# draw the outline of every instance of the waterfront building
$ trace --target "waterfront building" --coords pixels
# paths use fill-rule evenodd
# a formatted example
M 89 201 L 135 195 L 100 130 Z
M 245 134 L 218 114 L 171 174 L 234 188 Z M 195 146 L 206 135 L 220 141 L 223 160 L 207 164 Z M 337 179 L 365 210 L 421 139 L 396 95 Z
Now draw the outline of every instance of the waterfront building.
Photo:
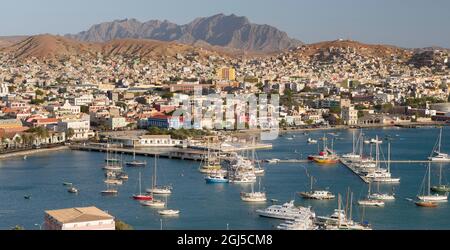
M 357 125 L 358 123 L 358 110 L 355 110 L 353 106 L 349 106 L 351 107 L 343 107 L 341 112 L 341 116 L 343 121 L 345 125 Z
M 172 139 L 170 135 L 143 135 L 139 136 L 121 136 L 109 137 L 110 141 L 114 144 L 118 144 L 124 147 L 171 147 L 183 145 L 183 140 Z
M 150 127 L 167 128 L 180 129 L 183 125 L 183 121 L 182 117 L 178 117 L 163 115 L 156 115 L 149 118 L 148 119 L 147 125 Z
M 53 210 L 49 210 L 45 211 L 44 223 L 43 228 L 45 230 L 115 230 L 115 222 L 114 217 L 107 213 L 93 206 L 91 207 L 69 208 L 65 209 Z
M 66 139 L 77 140 L 83 140 L 88 139 L 94 136 L 94 134 L 90 129 L 90 116 L 86 115 L 76 119 L 74 118 L 63 119 L 57 123 L 57 131 L 64 132 L 68 133 L 69 129 L 72 129 L 74 133 L 71 137 Z

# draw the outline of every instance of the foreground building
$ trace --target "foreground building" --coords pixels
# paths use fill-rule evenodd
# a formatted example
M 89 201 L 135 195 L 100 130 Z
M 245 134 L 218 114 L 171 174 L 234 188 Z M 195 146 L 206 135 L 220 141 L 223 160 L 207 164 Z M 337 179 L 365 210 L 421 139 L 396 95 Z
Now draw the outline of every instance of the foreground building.
M 45 219 L 43 227 L 44 230 L 115 230 L 115 222 L 114 217 L 103 211 L 93 206 L 91 207 L 71 208 L 55 210 L 51 210 L 45 211 Z

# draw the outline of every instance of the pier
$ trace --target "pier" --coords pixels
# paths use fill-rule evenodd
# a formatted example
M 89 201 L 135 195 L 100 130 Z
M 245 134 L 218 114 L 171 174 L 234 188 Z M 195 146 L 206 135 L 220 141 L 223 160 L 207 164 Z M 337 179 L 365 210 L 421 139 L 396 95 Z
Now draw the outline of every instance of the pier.
M 103 152 L 109 151 L 115 153 L 132 155 L 133 154 L 142 156 L 155 157 L 156 155 L 163 158 L 176 159 L 197 161 L 201 161 L 207 153 L 207 147 L 201 147 L 157 147 L 127 148 L 118 146 L 120 145 L 110 144 L 108 148 L 105 143 L 92 143 L 88 144 L 73 144 L 68 147 L 72 150 Z M 257 144 L 253 145 L 240 145 L 221 150 L 213 148 L 211 150 L 220 152 L 226 154 L 226 153 L 260 149 L 267 149 L 272 148 L 272 144 Z

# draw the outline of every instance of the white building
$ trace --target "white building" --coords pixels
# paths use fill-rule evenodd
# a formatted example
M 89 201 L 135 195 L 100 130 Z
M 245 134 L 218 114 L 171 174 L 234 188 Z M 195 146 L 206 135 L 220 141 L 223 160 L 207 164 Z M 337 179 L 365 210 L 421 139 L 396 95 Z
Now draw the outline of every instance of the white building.
M 71 104 L 79 106 L 84 106 L 88 105 L 92 103 L 94 99 L 93 95 L 82 95 L 84 96 L 75 97 L 71 99 Z
M 84 116 L 81 117 L 83 118 L 77 119 L 63 119 L 59 121 L 57 126 L 58 126 L 57 130 L 62 132 L 66 132 L 66 135 L 70 128 L 71 129 L 73 130 L 74 134 L 72 137 L 66 139 L 77 140 L 85 140 L 90 138 L 94 136 L 94 134 L 90 129 L 90 117 L 87 115 Z
M 8 85 L 6 83 L 2 83 L 1 85 L 0 83 L 0 97 L 4 97 L 8 95 L 9 93 Z
M 92 206 L 93 207 L 70 208 L 66 209 L 52 210 L 45 211 L 45 214 L 43 228 L 45 230 L 115 230 L 115 222 L 114 217 L 103 211 L 97 208 Z
M 110 141 L 115 144 L 119 144 L 125 147 L 171 147 L 183 145 L 183 140 L 172 139 L 170 135 L 142 135 L 135 137 L 126 136 L 110 137 Z
M 341 116 L 343 121 L 345 125 L 357 125 L 358 123 L 358 110 L 355 110 L 353 106 L 349 106 L 351 107 L 343 107 L 341 112 Z
M 126 127 L 128 124 L 125 117 L 110 117 L 108 118 L 107 119 L 107 124 L 108 128 L 112 129 L 113 130 Z

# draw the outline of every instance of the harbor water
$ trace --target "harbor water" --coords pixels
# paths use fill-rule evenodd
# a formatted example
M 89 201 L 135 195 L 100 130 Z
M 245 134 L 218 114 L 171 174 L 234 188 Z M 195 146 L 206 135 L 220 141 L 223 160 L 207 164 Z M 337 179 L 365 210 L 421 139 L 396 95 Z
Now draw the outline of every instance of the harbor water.
M 118 188 L 119 194 L 113 197 L 102 196 L 100 192 L 105 189 L 103 168 L 105 153 L 64 150 L 60 151 L 31 155 L 24 159 L 20 157 L 0 160 L 0 229 L 8 229 L 18 225 L 31 229 L 38 229 L 43 221 L 45 210 L 87 206 L 96 206 L 131 225 L 136 229 L 160 229 L 162 224 L 163 229 L 244 229 L 273 229 L 283 221 L 259 217 L 255 212 L 256 209 L 264 208 L 272 204 L 271 199 L 276 199 L 280 203 L 295 199 L 297 205 L 311 206 L 317 215 L 330 215 L 337 206 L 337 201 L 314 201 L 301 199 L 296 192 L 309 190 L 311 174 L 316 180 L 313 187 L 327 189 L 336 194 L 340 193 L 345 198 L 348 188 L 354 193 L 353 219 L 367 221 L 376 229 L 450 229 L 449 203 L 442 203 L 436 208 L 422 208 L 415 206 L 412 201 L 419 192 L 428 166 L 424 163 L 392 163 L 391 168 L 393 176 L 402 178 L 400 184 L 374 184 L 371 189 L 386 192 L 395 191 L 396 201 L 387 201 L 384 208 L 368 208 L 362 209 L 355 203 L 367 195 L 368 185 L 343 165 L 320 166 L 313 163 L 298 163 L 262 164 L 267 173 L 261 178 L 261 188 L 267 192 L 268 199 L 266 203 L 252 204 L 241 201 L 239 192 L 251 190 L 250 184 L 206 184 L 203 176 L 198 170 L 200 162 L 187 161 L 162 158 L 158 160 L 158 184 L 163 185 L 172 184 L 173 192 L 167 199 L 167 208 L 180 210 L 180 215 L 175 217 L 161 217 L 155 208 L 144 207 L 130 197 L 138 192 L 138 176 L 141 171 L 143 189 L 150 186 L 153 170 L 153 157 L 135 157 L 139 160 L 146 160 L 149 164 L 144 168 L 124 168 L 130 179 Z M 309 155 L 317 152 L 318 144 L 307 144 L 307 138 L 318 139 L 325 134 L 329 139 L 334 138 L 334 149 L 340 154 L 350 152 L 352 147 L 352 132 L 358 134 L 359 130 L 332 130 L 328 131 L 294 132 L 285 134 L 276 140 L 267 142 L 273 144 L 273 149 L 257 151 L 258 159 L 304 159 Z M 430 155 L 440 130 L 431 126 L 426 128 L 380 128 L 363 130 L 367 138 L 374 138 L 377 134 L 382 140 L 387 136 L 391 137 L 392 160 L 425 160 Z M 439 167 L 442 167 L 442 182 L 447 182 L 446 176 L 450 177 L 450 164 L 432 164 L 432 184 L 438 182 Z M 450 130 L 448 127 L 443 130 L 442 151 L 450 154 Z M 79 194 L 69 194 L 62 182 L 71 182 L 79 189 Z M 386 142 L 380 145 L 386 158 Z M 254 188 L 259 189 L 257 181 Z M 23 198 L 29 195 L 30 199 Z

